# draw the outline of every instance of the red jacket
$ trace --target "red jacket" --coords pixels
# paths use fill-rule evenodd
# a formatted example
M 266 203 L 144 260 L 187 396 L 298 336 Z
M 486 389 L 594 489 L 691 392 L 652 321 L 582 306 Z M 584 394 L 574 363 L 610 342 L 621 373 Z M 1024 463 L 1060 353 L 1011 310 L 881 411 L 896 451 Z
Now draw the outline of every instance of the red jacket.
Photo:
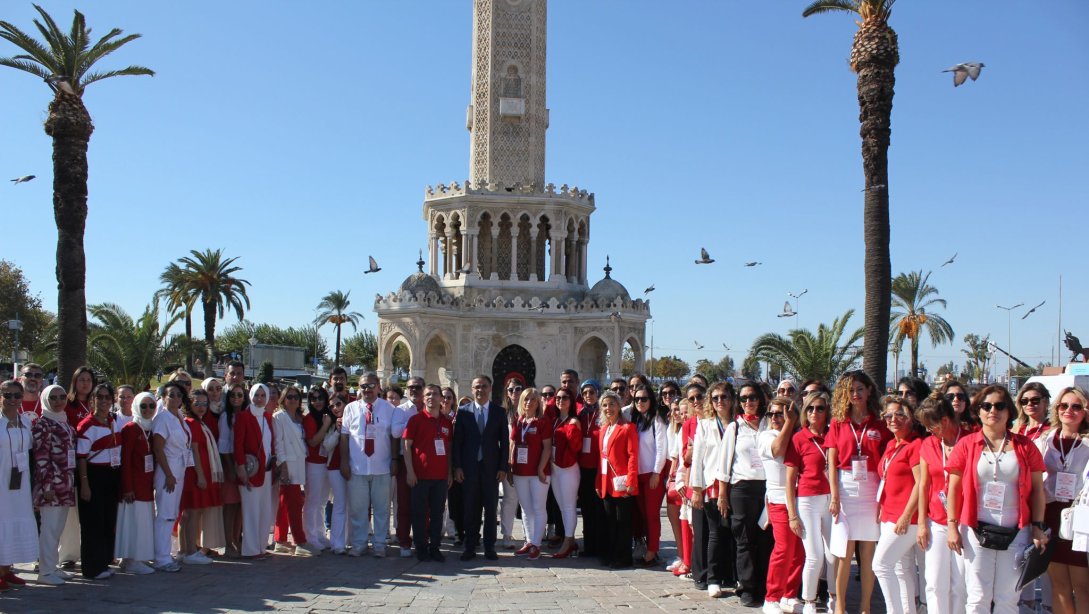
M 634 496 L 638 494 L 638 458 L 639 446 L 638 433 L 634 424 L 626 422 L 616 424 L 606 445 L 605 438 L 609 427 L 601 427 L 598 441 L 599 449 L 605 451 L 600 454 L 597 485 L 598 494 L 603 498 L 610 497 Z M 614 489 L 613 478 L 625 474 L 630 492 L 618 492 Z
M 153 491 L 154 462 L 151 462 L 151 471 L 145 471 L 146 466 L 146 459 L 152 455 L 149 443 L 149 437 L 138 423 L 132 422 L 123 427 L 121 431 L 121 447 L 120 496 L 132 492 L 136 501 L 149 502 L 154 500 Z
M 953 450 L 946 462 L 946 470 L 951 474 L 961 475 L 960 507 L 955 517 L 961 525 L 975 528 L 978 523 L 978 495 L 980 490 L 978 482 L 977 466 L 980 461 L 984 444 L 982 431 L 976 431 L 970 435 L 962 437 Z M 1010 432 L 1010 441 L 1020 469 L 1017 483 L 1019 504 L 1018 527 L 1023 528 L 1031 523 L 1031 514 L 1029 505 L 1032 487 L 1032 473 L 1046 471 L 1041 452 L 1027 437 Z
M 234 427 L 234 456 L 236 465 L 243 465 L 247 454 L 255 455 L 258 462 L 258 472 L 248 480 L 253 486 L 263 486 L 266 473 L 265 469 L 268 461 L 264 452 L 262 437 L 262 431 L 257 419 L 249 409 L 236 415 Z M 268 412 L 264 412 L 263 417 L 266 422 L 269 433 L 273 435 L 273 422 L 271 416 Z M 271 436 L 270 450 L 275 457 L 275 438 Z
M 569 419 L 556 426 L 553 436 L 553 447 L 554 453 L 552 462 L 561 468 L 569 468 L 578 462 L 582 444 L 582 429 L 581 424 L 576 417 L 575 421 Z

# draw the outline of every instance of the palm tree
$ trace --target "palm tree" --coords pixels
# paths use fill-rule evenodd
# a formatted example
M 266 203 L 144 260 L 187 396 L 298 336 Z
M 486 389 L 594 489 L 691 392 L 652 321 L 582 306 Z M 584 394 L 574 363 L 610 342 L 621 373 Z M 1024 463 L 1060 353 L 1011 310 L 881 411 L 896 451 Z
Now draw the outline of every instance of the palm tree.
M 215 330 L 216 318 L 223 318 L 228 311 L 235 311 L 240 322 L 244 319 L 244 310 L 250 308 L 250 302 L 245 287 L 251 283 L 233 275 L 242 270 L 240 266 L 232 266 L 238 258 L 223 259 L 222 249 L 207 249 L 202 252 L 190 250 L 191 257 L 184 257 L 178 260 L 185 271 L 192 292 L 199 297 L 203 309 L 204 341 L 207 346 L 210 362 L 215 360 Z
M 155 293 L 156 299 L 162 298 L 166 300 L 166 306 L 169 313 L 174 314 L 182 313 L 184 319 L 185 337 L 192 344 L 192 313 L 198 295 L 195 291 L 195 285 L 190 274 L 176 263 L 170 263 L 159 277 L 163 287 Z M 193 357 L 190 351 L 186 356 L 186 370 L 193 372 Z
M 92 305 L 88 308 L 93 321 L 89 338 L 89 360 L 92 367 L 110 381 L 135 385 L 139 391 L 147 387 L 151 379 L 164 364 L 190 350 L 188 340 L 179 334 L 168 338 L 168 331 L 181 316 L 177 314 L 160 326 L 159 315 L 159 302 L 156 298 L 145 310 L 139 319 L 135 320 L 118 305 L 108 303 Z
M 365 317 L 361 314 L 347 311 L 350 305 L 349 296 L 351 292 L 345 293 L 336 289 L 324 297 L 316 308 L 319 312 L 314 321 L 315 326 L 320 327 L 328 323 L 336 326 L 335 366 L 340 366 L 341 340 L 341 328 L 343 324 L 350 324 L 355 331 L 358 323 Z
M 919 339 L 924 330 L 929 336 L 933 345 L 954 341 L 954 331 L 950 324 L 940 316 L 927 311 L 937 306 L 946 307 L 946 301 L 938 297 L 938 290 L 927 283 L 931 272 L 925 273 L 913 271 L 907 274 L 901 273 L 892 282 L 892 305 L 898 310 L 891 313 L 890 334 L 893 338 L 893 347 L 901 348 L 905 339 L 910 340 L 911 360 L 911 375 L 918 375 L 918 351 Z
M 815 335 L 807 329 L 794 329 L 788 332 L 788 338 L 771 332 L 756 338 L 750 351 L 750 356 L 773 365 L 801 380 L 814 378 L 831 383 L 854 365 L 863 353 L 857 342 L 864 336 L 862 327 L 855 330 L 843 339 L 847 324 L 854 312 L 853 308 L 847 311 L 843 316 L 834 320 L 830 327 L 820 323 Z
M 63 33 L 50 15 L 37 5 L 33 5 L 43 21 L 33 20 L 45 43 L 36 40 L 9 22 L 0 21 L 0 37 L 12 43 L 24 53 L 10 57 L 0 57 L 0 64 L 26 72 L 46 81 L 54 95 L 44 127 L 46 134 L 53 138 L 53 208 L 58 233 L 56 274 L 58 283 L 58 372 L 61 385 L 67 386 L 69 377 L 79 365 L 84 365 L 87 351 L 86 276 L 84 237 L 87 214 L 88 144 L 94 127 L 89 113 L 81 99 L 87 86 L 101 80 L 118 76 L 155 74 L 151 69 L 136 65 L 117 70 L 90 72 L 96 62 L 141 36 L 137 34 L 122 36 L 122 30 L 114 28 L 92 45 L 83 13 L 75 11 L 70 33 Z
M 850 67 L 857 75 L 857 91 L 860 114 L 863 170 L 865 178 L 864 202 L 865 288 L 863 368 L 880 386 L 886 380 L 891 300 L 891 271 L 890 254 L 888 153 L 891 131 L 891 116 L 895 79 L 894 71 L 899 59 L 897 35 L 888 23 L 894 0 L 816 0 L 803 11 L 803 17 L 828 12 L 846 12 L 856 14 L 861 18 L 851 49 Z

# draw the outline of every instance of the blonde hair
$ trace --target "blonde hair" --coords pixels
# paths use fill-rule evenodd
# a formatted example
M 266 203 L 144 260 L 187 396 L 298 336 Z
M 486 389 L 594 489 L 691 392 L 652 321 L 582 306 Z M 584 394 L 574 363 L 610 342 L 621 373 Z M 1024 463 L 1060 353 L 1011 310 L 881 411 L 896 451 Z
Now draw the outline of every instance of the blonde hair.
M 539 418 L 542 414 L 540 399 L 537 389 L 533 387 L 527 387 L 520 394 L 516 411 L 519 418 L 523 418 L 527 417 L 525 413 L 525 404 L 527 400 L 533 400 L 537 401 L 535 415 L 530 417 Z
M 1083 418 L 1077 432 L 1083 436 L 1089 433 L 1089 412 L 1089 398 L 1084 390 L 1077 386 L 1070 386 L 1061 390 L 1052 404 L 1050 410 L 1050 425 L 1054 428 L 1061 428 L 1057 406 L 1061 401 L 1062 398 L 1068 394 L 1074 394 L 1081 402 L 1086 412 L 1083 412 Z

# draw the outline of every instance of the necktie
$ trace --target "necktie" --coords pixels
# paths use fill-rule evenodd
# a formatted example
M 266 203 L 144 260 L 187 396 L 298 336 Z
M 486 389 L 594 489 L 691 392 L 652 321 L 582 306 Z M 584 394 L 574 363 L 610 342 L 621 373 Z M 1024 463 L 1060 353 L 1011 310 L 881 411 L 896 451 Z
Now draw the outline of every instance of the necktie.
M 483 433 L 486 423 L 486 410 L 484 406 L 478 406 L 477 415 L 477 419 L 479 431 Z
M 365 439 L 364 448 L 364 452 L 368 457 L 374 454 L 374 436 L 369 432 L 370 427 L 373 423 L 373 419 L 372 404 L 367 404 L 366 407 L 364 434 Z

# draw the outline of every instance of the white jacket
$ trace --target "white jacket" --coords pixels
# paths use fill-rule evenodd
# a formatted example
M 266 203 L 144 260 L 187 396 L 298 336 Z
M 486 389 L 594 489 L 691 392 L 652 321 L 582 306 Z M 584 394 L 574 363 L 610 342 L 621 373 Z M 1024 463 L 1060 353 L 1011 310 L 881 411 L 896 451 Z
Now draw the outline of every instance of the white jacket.
M 304 437 L 299 433 L 299 426 L 284 409 L 277 409 L 273 416 L 276 460 L 278 464 L 286 462 L 288 470 L 288 479 L 290 484 L 304 484 L 306 476 L 305 461 L 308 451 Z
M 718 478 L 720 461 L 723 445 L 723 438 L 719 431 L 716 418 L 702 418 L 698 422 L 692 445 L 692 460 L 687 483 L 690 488 L 708 489 Z

